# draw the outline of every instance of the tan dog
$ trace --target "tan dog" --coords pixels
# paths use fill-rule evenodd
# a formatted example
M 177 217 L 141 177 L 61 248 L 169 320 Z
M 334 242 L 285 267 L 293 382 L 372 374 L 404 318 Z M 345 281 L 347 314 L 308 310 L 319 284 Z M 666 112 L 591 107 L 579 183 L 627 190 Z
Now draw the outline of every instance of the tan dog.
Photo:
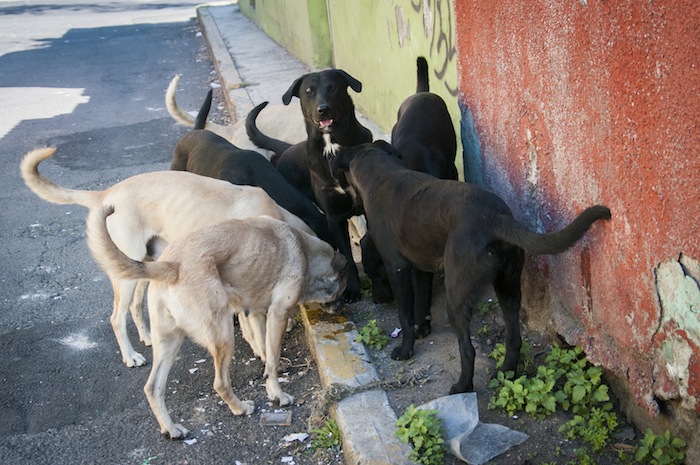
M 266 111 L 257 118 L 256 122 L 258 127 L 267 135 L 293 144 L 304 141 L 307 137 L 304 120 L 298 103 L 293 103 L 288 106 L 280 104 L 267 106 Z M 229 126 L 225 126 L 211 122 L 207 122 L 204 128 L 226 139 L 241 149 L 257 151 L 270 160 L 274 152 L 259 147 L 252 143 L 247 135 L 245 127 L 245 120 L 240 120 Z M 165 102 L 169 113 L 178 123 L 188 127 L 194 127 L 195 117 L 180 107 L 175 97 L 177 86 L 180 78 L 177 74 L 172 80 L 166 92 Z
M 55 153 L 54 147 L 29 151 L 20 164 L 21 173 L 27 186 L 42 199 L 57 204 L 79 204 L 91 210 L 101 210 L 106 205 L 114 207 L 115 213 L 109 217 L 108 228 L 113 241 L 129 258 L 142 261 L 149 253 L 156 258 L 169 242 L 180 239 L 192 232 L 228 219 L 236 219 L 266 215 L 286 222 L 298 229 L 314 234 L 304 222 L 279 206 L 260 188 L 234 185 L 228 182 L 179 171 L 170 171 L 147 173 L 131 177 L 103 191 L 88 191 L 68 189 L 58 186 L 38 173 L 38 165 Z M 143 318 L 143 292 L 146 286 L 137 286 L 136 280 L 111 277 L 114 294 L 114 307 L 110 320 L 125 364 L 130 367 L 145 365 L 145 358 L 133 348 L 127 333 L 127 316 L 130 309 L 141 340 L 147 345 L 151 344 L 150 334 Z M 256 355 L 260 356 L 260 344 L 251 343 Z M 250 323 L 254 326 L 265 324 L 259 321 Z
M 278 379 L 281 343 L 290 313 L 297 305 L 307 303 L 327 303 L 337 301 L 345 288 L 346 274 L 345 258 L 324 241 L 270 217 L 229 220 L 195 232 L 182 239 L 170 243 L 157 262 L 134 261 L 121 252 L 111 239 L 107 229 L 107 216 L 112 212 L 108 208 L 102 211 L 92 209 L 87 224 L 88 242 L 96 260 L 108 274 L 126 280 L 151 279 L 148 295 L 153 341 L 153 366 L 144 390 L 163 433 L 176 440 L 187 436 L 189 430 L 173 422 L 166 408 L 164 398 L 168 373 L 174 362 L 185 335 L 209 350 L 214 359 L 215 371 L 214 388 L 235 415 L 252 414 L 255 405 L 250 401 L 242 401 L 232 392 L 229 371 L 234 349 L 233 313 L 241 312 L 267 315 L 265 346 L 267 360 L 264 373 L 268 398 L 283 405 L 291 404 L 294 398 L 281 390 Z

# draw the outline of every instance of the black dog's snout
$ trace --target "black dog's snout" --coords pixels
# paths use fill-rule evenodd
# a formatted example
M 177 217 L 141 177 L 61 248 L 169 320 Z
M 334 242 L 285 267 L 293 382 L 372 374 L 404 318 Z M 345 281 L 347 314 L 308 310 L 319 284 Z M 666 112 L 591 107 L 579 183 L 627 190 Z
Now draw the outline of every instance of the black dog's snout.
M 317 107 L 317 111 L 319 115 L 324 116 L 329 113 L 330 109 L 330 105 L 326 104 L 322 104 Z

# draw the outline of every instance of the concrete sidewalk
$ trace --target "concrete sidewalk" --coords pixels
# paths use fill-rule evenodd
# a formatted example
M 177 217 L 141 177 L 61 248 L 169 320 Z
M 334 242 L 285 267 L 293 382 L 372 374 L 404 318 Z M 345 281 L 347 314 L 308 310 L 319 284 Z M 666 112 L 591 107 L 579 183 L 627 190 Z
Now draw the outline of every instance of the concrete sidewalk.
M 253 107 L 264 101 L 274 104 L 281 103 L 281 97 L 297 77 L 309 72 L 308 68 L 270 38 L 240 12 L 236 4 L 206 5 L 197 8 L 197 14 L 223 89 L 230 115 L 234 121 L 244 118 Z M 355 394 L 340 401 L 332 409 L 332 413 L 342 433 L 344 457 L 347 464 L 378 465 L 400 465 L 413 463 L 407 458 L 411 451 L 410 447 L 400 442 L 395 436 L 397 416 L 390 406 L 385 390 L 375 389 Z M 355 388 L 369 385 L 380 380 L 375 367 L 371 364 L 363 346 L 355 341 L 357 331 L 353 323 L 340 317 L 328 318 L 318 310 L 304 309 L 302 315 L 312 352 L 314 353 L 324 388 L 336 383 Z M 358 119 L 378 137 L 387 137 L 376 124 L 359 114 Z

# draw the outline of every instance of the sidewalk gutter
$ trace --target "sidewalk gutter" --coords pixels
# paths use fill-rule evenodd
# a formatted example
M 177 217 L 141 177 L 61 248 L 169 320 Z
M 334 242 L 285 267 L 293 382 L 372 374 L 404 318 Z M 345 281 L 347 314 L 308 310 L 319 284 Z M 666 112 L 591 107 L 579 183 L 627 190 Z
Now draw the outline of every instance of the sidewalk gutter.
M 204 5 L 197 8 L 197 16 L 223 89 L 229 112 L 234 122 L 244 118 L 253 107 L 263 101 L 279 103 L 283 94 L 297 77 L 309 72 L 308 68 L 277 44 L 240 12 L 236 4 Z M 407 459 L 412 449 L 395 437 L 397 416 L 389 404 L 386 392 L 379 388 L 354 394 L 339 401 L 330 410 L 342 433 L 344 458 L 347 465 L 403 465 L 414 464 Z M 363 345 L 355 341 L 357 330 L 354 323 L 341 317 L 326 316 L 320 309 L 302 307 L 302 318 L 311 350 L 315 357 L 323 386 L 340 385 L 352 388 L 361 387 L 380 380 L 376 370 L 370 362 Z M 387 138 L 379 127 L 358 113 L 359 120 L 374 133 L 376 138 Z

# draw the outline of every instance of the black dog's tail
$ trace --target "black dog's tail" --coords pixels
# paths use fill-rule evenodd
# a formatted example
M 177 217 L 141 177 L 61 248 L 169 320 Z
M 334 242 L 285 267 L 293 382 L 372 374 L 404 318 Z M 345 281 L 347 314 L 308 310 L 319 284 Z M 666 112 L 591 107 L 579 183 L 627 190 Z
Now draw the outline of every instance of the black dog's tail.
M 250 111 L 246 119 L 246 132 L 249 139 L 258 147 L 273 151 L 275 155 L 274 159 L 278 158 L 283 152 L 292 146 L 292 144 L 267 136 L 258 129 L 256 125 L 256 119 L 261 110 L 267 106 L 268 102 L 263 102 Z
M 195 130 L 200 130 L 205 128 L 207 118 L 210 110 L 212 99 L 212 89 L 209 89 L 206 97 L 199 111 L 195 120 L 194 127 Z
M 572 246 L 583 237 L 593 223 L 600 219 L 610 220 L 611 212 L 606 206 L 596 205 L 586 209 L 581 213 L 567 226 L 563 229 L 552 233 L 538 234 L 529 230 L 509 216 L 501 215 L 499 224 L 495 229 L 496 236 L 502 241 L 517 245 L 529 253 L 535 255 L 550 255 L 562 253 Z
M 428 66 L 427 62 L 425 58 L 420 55 L 417 59 L 417 86 L 416 93 L 425 92 L 429 92 L 429 85 Z

